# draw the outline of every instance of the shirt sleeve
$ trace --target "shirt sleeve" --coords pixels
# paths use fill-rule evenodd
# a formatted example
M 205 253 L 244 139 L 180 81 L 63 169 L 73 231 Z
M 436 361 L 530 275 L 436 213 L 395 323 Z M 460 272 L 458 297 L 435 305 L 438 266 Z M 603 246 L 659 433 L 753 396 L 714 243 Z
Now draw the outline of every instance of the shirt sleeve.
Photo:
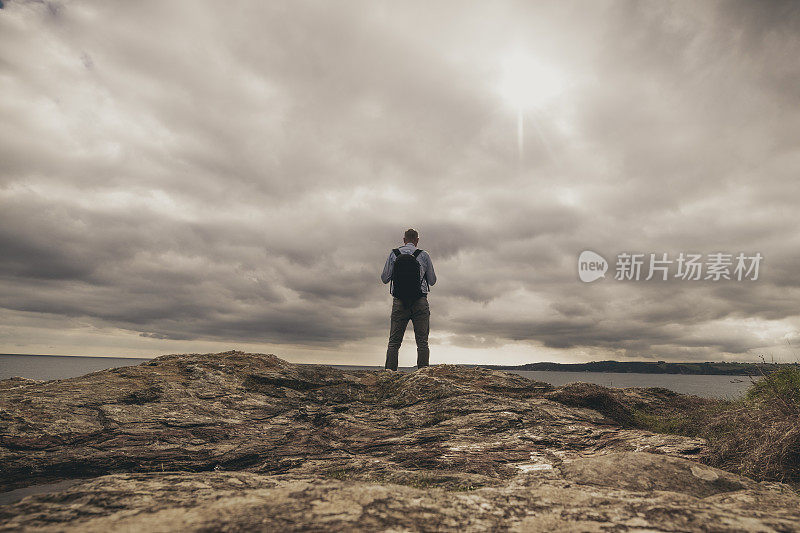
M 435 285 L 437 278 L 434 270 L 432 261 L 429 254 L 426 252 L 427 259 L 427 263 L 426 278 L 429 286 Z
M 391 251 L 386 261 L 383 271 L 381 275 L 381 279 L 384 284 L 389 283 L 392 274 L 395 254 Z

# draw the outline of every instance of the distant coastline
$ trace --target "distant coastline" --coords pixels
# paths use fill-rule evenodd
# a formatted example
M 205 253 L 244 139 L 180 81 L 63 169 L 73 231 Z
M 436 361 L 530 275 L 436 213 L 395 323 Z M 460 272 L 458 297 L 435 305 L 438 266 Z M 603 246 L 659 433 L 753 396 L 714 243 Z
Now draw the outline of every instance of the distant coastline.
M 609 360 L 584 363 L 565 363 L 541 362 L 516 365 L 459 364 L 466 367 L 478 367 L 501 370 L 530 371 L 611 373 L 693 375 L 761 376 L 786 368 L 800 368 L 800 363 L 732 362 L 668 362 L 664 361 L 650 362 L 626 362 Z M 89 359 L 97 361 L 98 369 L 107 367 L 106 362 L 116 362 L 125 361 L 124 366 L 136 364 L 151 360 L 151 358 L 114 356 L 84 356 L 41 354 L 0 354 L 0 357 L 47 357 L 68 360 L 73 358 L 80 359 Z M 322 364 L 326 366 L 360 369 L 381 369 L 381 365 L 332 364 L 328 363 L 297 363 L 301 365 L 315 365 Z M 415 367 L 406 367 L 407 371 Z M 34 379 L 44 379 L 38 376 Z M 94 371 L 94 368 L 86 371 Z
M 730 362 L 679 362 L 675 363 L 662 361 L 654 362 L 638 362 L 599 361 L 586 363 L 558 363 L 548 362 L 530 363 L 522 365 L 474 365 L 492 369 L 507 370 L 581 372 L 667 374 L 757 376 L 774 372 L 786 368 L 800 366 L 798 363 L 752 363 Z

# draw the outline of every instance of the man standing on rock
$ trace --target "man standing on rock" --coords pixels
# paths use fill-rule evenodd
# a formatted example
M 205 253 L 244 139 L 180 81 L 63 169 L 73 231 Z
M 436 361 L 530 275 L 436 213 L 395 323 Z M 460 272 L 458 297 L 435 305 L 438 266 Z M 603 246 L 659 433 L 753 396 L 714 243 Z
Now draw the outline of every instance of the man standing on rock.
M 391 282 L 390 291 L 394 298 L 391 315 L 389 339 L 385 365 L 386 369 L 397 370 L 399 351 L 409 319 L 413 324 L 417 348 L 417 367 L 421 368 L 429 365 L 429 348 L 428 344 L 430 313 L 427 297 L 431 286 L 437 282 L 430 255 L 425 251 L 417 248 L 419 238 L 417 230 L 407 229 L 403 239 L 404 245 L 391 251 L 386 261 L 381 277 L 384 284 Z

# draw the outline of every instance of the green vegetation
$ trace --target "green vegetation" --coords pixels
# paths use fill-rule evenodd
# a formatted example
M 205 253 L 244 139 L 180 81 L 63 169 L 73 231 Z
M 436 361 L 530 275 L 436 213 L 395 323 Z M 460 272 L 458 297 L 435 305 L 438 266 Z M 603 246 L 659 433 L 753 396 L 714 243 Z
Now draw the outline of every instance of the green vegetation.
M 800 369 L 796 368 L 786 368 L 765 376 L 763 379 L 756 382 L 748 391 L 746 397 L 750 402 L 767 401 L 775 401 L 784 407 L 790 410 L 795 409 L 800 405 Z
M 339 480 L 344 481 L 351 479 L 359 473 L 353 468 L 338 468 L 336 469 L 332 469 L 325 472 L 325 475 L 330 478 Z

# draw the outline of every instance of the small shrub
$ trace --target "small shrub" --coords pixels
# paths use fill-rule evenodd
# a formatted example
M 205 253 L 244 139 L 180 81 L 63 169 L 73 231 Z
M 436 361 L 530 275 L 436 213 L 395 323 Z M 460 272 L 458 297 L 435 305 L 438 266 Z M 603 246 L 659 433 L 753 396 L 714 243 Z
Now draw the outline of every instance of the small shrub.
M 764 401 L 769 402 L 775 402 L 781 407 L 794 414 L 800 413 L 800 369 L 796 368 L 786 368 L 767 375 L 755 382 L 747 392 L 746 399 L 752 402 Z
M 786 481 L 800 481 L 800 368 L 786 368 L 763 377 L 752 385 L 743 399 L 711 419 L 710 423 L 703 435 L 708 441 L 713 464 L 759 479 Z
M 753 384 L 741 400 L 720 402 L 697 409 L 654 415 L 645 411 L 637 411 L 634 416 L 638 426 L 652 431 L 702 437 L 708 442 L 708 453 L 706 463 L 759 480 L 800 481 L 800 368 L 787 368 L 764 376 Z
M 639 402 L 634 401 L 617 391 L 596 385 L 581 383 L 569 384 L 543 396 L 568 405 L 595 409 L 625 427 L 634 427 L 660 433 L 699 437 L 707 441 L 708 451 L 703 460 L 708 464 L 760 480 L 773 480 L 789 482 L 800 482 L 800 367 L 789 367 L 766 375 L 754 383 L 741 400 L 726 400 L 704 399 L 690 396 L 658 394 L 651 388 L 649 397 Z

